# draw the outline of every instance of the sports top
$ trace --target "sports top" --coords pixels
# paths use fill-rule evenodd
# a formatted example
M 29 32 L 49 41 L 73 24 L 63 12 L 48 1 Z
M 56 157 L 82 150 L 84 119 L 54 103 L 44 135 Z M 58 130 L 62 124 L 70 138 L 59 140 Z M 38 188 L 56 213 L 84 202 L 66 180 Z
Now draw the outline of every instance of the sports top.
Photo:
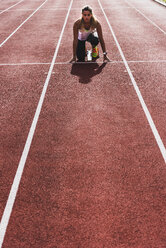
M 90 33 L 91 34 L 93 31 L 93 29 L 91 28 L 88 30 L 84 28 L 80 29 L 79 28 L 78 35 L 78 39 L 82 41 L 88 40 L 87 39 Z

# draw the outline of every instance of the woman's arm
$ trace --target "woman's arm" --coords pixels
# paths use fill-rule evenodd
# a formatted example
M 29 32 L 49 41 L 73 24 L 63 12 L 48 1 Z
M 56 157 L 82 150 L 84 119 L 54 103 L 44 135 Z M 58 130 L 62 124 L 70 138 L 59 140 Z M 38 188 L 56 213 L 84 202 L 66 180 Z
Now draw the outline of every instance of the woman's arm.
M 69 62 L 75 62 L 76 60 L 76 54 L 78 39 L 78 32 L 79 20 L 75 22 L 73 26 L 73 57 L 71 61 Z
M 107 57 L 106 48 L 103 36 L 101 24 L 98 22 L 97 23 L 97 29 L 96 27 L 98 35 L 101 46 L 104 56 L 104 60 L 110 61 Z

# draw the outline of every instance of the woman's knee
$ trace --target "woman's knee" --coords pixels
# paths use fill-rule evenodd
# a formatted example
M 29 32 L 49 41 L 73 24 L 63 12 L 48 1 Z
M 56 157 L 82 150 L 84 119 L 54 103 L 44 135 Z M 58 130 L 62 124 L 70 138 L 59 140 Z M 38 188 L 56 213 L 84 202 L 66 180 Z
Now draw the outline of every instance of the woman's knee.
M 87 41 L 91 43 L 92 46 L 97 46 L 99 42 L 99 38 L 95 36 L 92 34 L 90 34 L 87 39 Z

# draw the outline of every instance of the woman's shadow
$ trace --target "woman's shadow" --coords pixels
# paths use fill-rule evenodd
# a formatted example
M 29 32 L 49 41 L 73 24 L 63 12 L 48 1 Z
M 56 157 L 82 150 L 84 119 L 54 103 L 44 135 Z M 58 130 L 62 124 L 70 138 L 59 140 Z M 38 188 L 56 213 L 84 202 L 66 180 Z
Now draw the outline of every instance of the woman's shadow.
M 106 65 L 108 63 L 102 63 L 99 67 L 99 64 L 95 62 L 96 63 L 75 63 L 72 65 L 71 72 L 72 75 L 77 75 L 79 78 L 79 82 L 83 84 L 87 84 L 91 82 L 92 77 L 98 74 L 100 74 L 103 69 Z

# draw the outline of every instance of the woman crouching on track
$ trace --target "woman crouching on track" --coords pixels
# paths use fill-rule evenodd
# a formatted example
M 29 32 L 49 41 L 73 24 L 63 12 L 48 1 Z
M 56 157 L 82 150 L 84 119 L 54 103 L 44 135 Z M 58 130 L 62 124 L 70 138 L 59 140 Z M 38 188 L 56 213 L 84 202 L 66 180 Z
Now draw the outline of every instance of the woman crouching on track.
M 99 50 L 97 46 L 99 42 L 100 42 L 103 52 L 103 61 L 105 62 L 110 61 L 107 56 L 104 39 L 103 38 L 101 24 L 95 19 L 93 15 L 92 10 L 89 6 L 87 6 L 82 9 L 82 18 L 76 21 L 73 26 L 73 33 L 74 37 L 73 44 L 73 57 L 70 62 L 71 63 L 76 62 L 78 58 L 78 62 L 83 62 L 85 61 L 86 53 L 86 49 L 85 45 L 86 41 L 90 42 L 92 46 L 92 59 L 96 60 L 99 56 Z M 95 35 L 96 33 L 97 31 L 97 35 Z

